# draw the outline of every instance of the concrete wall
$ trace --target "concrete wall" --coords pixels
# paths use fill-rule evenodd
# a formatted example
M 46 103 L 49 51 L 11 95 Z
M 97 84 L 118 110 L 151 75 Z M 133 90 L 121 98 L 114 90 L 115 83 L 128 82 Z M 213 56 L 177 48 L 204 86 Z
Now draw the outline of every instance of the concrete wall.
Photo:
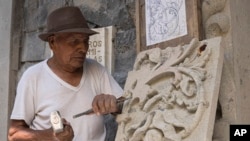
M 246 124 L 250 124 L 250 109 L 249 111 L 250 105 L 249 103 L 250 99 L 250 92 L 249 94 L 250 89 L 249 84 L 250 86 L 250 65 L 249 67 L 250 61 L 250 38 L 249 40 L 250 34 L 250 15 L 249 17 L 250 10 L 249 5 L 250 7 L 250 1 L 248 0 L 239 0 L 241 1 L 234 0 L 230 0 L 231 24 L 232 28 L 231 33 L 232 37 L 231 41 L 233 49 L 232 53 L 233 55 L 232 61 L 233 65 L 233 71 L 234 81 L 236 85 L 236 114 L 235 112 L 236 118 L 236 123 Z
M 11 30 L 12 10 L 12 0 L 7 1 L 1 0 L 0 1 L 0 44 L 1 42 L 0 49 L 0 98 L 0 109 L 1 107 L 0 114 L 1 115 L 0 120 L 1 125 L 0 132 L 0 140 L 7 140 L 7 132 L 8 122 L 10 111 L 9 103 L 10 95 L 9 97 L 10 90 L 10 86 L 11 62 L 11 56 L 10 58 L 11 50 Z

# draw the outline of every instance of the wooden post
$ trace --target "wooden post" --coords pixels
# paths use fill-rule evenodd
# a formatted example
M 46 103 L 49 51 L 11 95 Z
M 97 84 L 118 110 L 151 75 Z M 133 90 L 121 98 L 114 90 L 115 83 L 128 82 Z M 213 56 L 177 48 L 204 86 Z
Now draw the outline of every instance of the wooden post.
M 140 51 L 140 47 L 141 49 L 140 45 L 141 41 L 140 43 L 140 29 L 142 29 L 137 26 L 140 26 L 140 19 L 139 21 L 140 15 L 140 0 L 137 0 L 136 3 L 136 27 L 137 25 L 136 30 L 136 41 L 137 55 Z

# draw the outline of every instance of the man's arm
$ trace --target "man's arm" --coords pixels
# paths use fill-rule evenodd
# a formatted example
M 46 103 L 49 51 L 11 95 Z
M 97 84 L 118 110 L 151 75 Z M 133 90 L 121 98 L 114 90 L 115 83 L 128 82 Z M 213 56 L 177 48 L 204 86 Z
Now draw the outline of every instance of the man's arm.
M 52 128 L 44 130 L 36 130 L 30 129 L 28 125 L 26 124 L 24 120 L 11 120 L 8 136 L 8 140 L 11 141 L 31 141 L 29 140 L 36 141 L 71 141 L 73 138 L 73 131 L 71 126 L 66 124 L 65 129 L 63 132 L 56 135 L 53 133 L 53 129 Z
M 35 141 L 39 139 L 40 140 L 44 140 L 44 141 L 48 140 L 56 141 L 54 135 L 53 136 L 53 131 L 52 129 L 42 130 L 34 130 L 29 128 L 25 121 L 21 120 L 11 120 L 8 136 L 8 140 L 11 141 L 26 141 L 30 140 Z

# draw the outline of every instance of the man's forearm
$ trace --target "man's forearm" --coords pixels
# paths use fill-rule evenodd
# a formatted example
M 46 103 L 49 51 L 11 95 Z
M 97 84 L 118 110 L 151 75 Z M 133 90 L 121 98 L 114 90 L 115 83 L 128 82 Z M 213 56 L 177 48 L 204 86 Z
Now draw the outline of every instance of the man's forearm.
M 35 130 L 28 128 L 20 128 L 18 129 L 12 129 L 16 131 L 13 131 L 13 133 L 9 134 L 9 141 L 56 141 L 58 140 L 54 137 L 52 129 L 42 130 Z

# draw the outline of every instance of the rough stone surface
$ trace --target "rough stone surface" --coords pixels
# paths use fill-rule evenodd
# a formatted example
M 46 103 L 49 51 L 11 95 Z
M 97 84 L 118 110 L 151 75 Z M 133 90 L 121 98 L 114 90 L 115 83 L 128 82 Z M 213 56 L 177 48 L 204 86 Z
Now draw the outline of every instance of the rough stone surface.
M 131 17 L 124 1 L 116 0 L 107 1 L 105 0 L 101 0 L 98 5 L 96 1 L 91 2 L 87 1 L 84 2 L 80 5 L 79 6 L 84 14 L 87 20 L 88 21 L 98 27 L 103 27 L 112 25 L 116 26 L 116 28 L 123 30 L 127 30 L 135 27 L 133 23 L 133 17 Z
M 122 79 L 125 78 L 127 78 L 127 72 L 131 70 L 132 70 L 133 66 L 136 56 L 135 37 L 135 29 L 133 29 L 126 31 L 122 31 L 118 32 L 115 41 L 115 56 L 119 56 L 120 57 L 115 57 L 115 69 L 114 78 L 118 81 L 120 85 L 124 86 L 126 79 Z

